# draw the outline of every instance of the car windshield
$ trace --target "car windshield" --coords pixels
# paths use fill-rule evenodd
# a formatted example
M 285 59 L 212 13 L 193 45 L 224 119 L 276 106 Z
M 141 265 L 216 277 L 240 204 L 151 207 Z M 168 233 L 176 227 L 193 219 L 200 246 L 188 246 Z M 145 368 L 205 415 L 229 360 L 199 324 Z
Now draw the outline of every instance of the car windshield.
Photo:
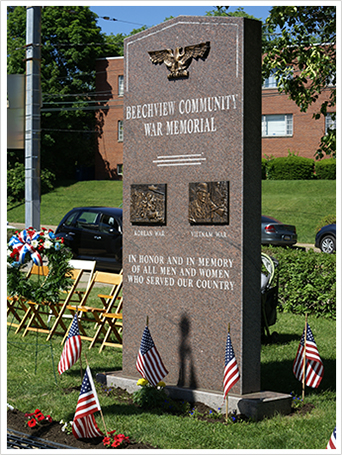
M 82 211 L 84 212 L 80 212 L 80 214 L 77 220 L 77 227 L 86 228 L 93 228 L 98 225 L 98 220 L 99 214 L 98 212 L 86 211 Z

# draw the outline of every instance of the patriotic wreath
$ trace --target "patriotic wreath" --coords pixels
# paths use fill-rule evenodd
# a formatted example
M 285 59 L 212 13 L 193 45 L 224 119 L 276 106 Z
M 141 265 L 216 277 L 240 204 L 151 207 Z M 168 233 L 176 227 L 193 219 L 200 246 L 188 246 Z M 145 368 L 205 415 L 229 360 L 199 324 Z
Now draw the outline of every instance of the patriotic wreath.
M 59 299 L 60 291 L 67 290 L 71 285 L 71 281 L 70 274 L 71 268 L 69 264 L 72 255 L 69 249 L 64 246 L 63 239 L 56 238 L 52 230 L 44 228 L 40 231 L 36 231 L 31 227 L 20 232 L 16 231 L 14 235 L 9 239 L 7 250 L 7 282 L 8 294 L 12 296 L 17 295 L 21 296 L 30 301 L 47 304 L 52 303 L 57 303 Z M 43 265 L 43 259 L 47 261 L 49 272 L 47 276 L 38 276 L 38 279 L 27 278 L 28 266 L 35 264 L 39 267 Z

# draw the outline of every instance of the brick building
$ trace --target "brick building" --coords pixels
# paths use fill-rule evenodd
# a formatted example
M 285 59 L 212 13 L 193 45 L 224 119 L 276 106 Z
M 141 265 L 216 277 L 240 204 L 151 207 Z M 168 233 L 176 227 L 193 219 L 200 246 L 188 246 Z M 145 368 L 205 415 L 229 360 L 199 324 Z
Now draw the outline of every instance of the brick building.
M 287 95 L 279 93 L 276 86 L 276 80 L 271 76 L 264 84 L 262 88 L 262 157 L 271 157 L 288 156 L 289 152 L 297 154 L 302 157 L 313 158 L 320 143 L 320 139 L 331 124 L 331 119 L 329 115 L 326 119 L 322 116 L 318 121 L 312 118 L 313 113 L 318 111 L 321 103 L 329 98 L 330 92 L 329 86 L 324 90 L 316 102 L 308 108 L 307 112 L 302 113 L 294 102 L 289 99 Z M 123 147 L 123 91 L 124 57 L 118 57 L 108 58 L 98 59 L 96 63 L 96 90 L 98 94 L 98 100 L 102 102 L 103 107 L 96 112 L 97 126 L 99 133 L 95 161 L 95 179 L 122 179 Z
M 103 107 L 96 112 L 96 118 L 98 135 L 97 148 L 95 154 L 95 179 L 122 179 L 123 147 L 123 96 L 124 88 L 123 84 L 124 64 L 124 57 L 112 57 L 97 59 L 96 64 L 96 84 L 97 100 Z

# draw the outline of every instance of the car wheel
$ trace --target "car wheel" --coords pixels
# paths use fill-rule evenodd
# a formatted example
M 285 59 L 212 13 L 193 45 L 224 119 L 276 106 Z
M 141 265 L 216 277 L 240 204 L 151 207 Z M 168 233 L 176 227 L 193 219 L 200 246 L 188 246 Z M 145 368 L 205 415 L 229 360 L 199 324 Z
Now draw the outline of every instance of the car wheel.
M 322 238 L 320 245 L 320 248 L 322 252 L 331 254 L 332 253 L 335 251 L 336 247 L 335 243 L 335 239 L 333 236 L 329 235 L 326 236 Z

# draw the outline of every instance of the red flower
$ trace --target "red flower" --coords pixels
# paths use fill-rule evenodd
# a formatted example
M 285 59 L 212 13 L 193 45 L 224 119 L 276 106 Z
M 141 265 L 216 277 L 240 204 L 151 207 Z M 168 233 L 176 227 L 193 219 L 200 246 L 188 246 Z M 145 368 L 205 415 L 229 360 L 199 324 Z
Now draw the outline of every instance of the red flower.
M 27 422 L 28 426 L 31 428 L 35 427 L 37 425 L 37 421 L 33 418 Z
M 103 440 L 103 443 L 105 446 L 110 444 L 110 438 L 109 437 L 105 437 Z
M 112 434 L 116 432 L 116 430 L 112 430 L 112 431 L 106 433 L 108 434 Z
M 34 414 L 39 414 L 42 412 L 38 409 L 37 408 L 34 412 Z
M 64 238 L 61 238 L 61 243 L 64 244 Z
M 45 417 L 47 421 L 48 420 L 51 424 L 52 420 L 52 417 L 49 415 L 48 415 Z
M 36 419 L 37 417 L 38 421 L 41 421 L 45 419 L 44 415 L 41 413 L 40 414 L 36 414 Z

